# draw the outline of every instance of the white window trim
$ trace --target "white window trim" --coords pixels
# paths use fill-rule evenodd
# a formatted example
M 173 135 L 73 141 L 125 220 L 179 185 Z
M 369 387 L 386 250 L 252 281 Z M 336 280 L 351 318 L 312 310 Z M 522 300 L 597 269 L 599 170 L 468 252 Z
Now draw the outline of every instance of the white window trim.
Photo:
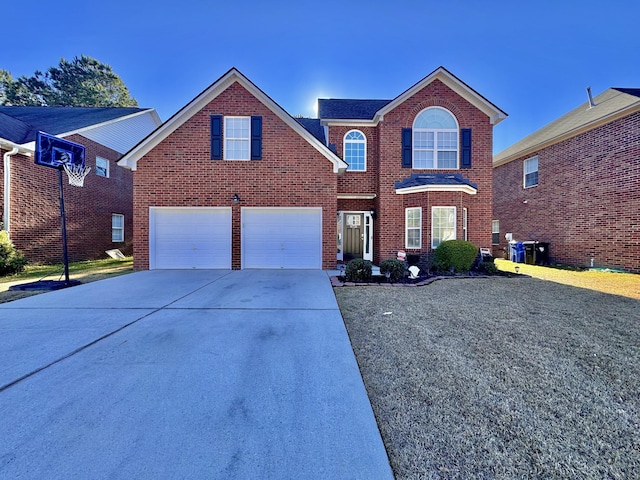
M 123 243 L 125 240 L 125 222 L 124 215 L 122 214 L 114 214 L 116 213 L 112 214 L 112 226 L 111 224 L 112 232 L 112 242 L 115 243 Z M 122 227 L 115 227 L 114 224 L 114 219 L 117 218 L 121 218 L 122 223 Z M 114 237 L 114 233 L 116 232 L 120 232 L 120 240 L 115 240 Z
M 422 207 L 410 207 L 405 209 L 405 249 L 422 249 Z M 409 212 L 416 210 L 419 212 L 419 226 L 415 227 L 409 227 L 408 223 L 409 217 Z M 419 236 L 419 246 L 409 246 L 409 229 L 418 230 Z
M 524 160 L 523 165 L 523 188 L 530 188 L 538 186 L 539 182 L 539 163 L 538 156 L 534 156 Z M 529 174 L 535 173 L 533 172 L 538 173 L 538 179 L 536 183 L 531 185 L 527 185 L 526 178 L 528 173 Z M 528 163 L 532 162 L 534 159 L 536 162 L 536 169 L 529 172 L 527 172 L 527 167 Z
M 463 207 L 463 239 L 464 241 L 468 241 L 468 209 L 465 207 Z
M 414 119 L 412 127 L 412 168 L 418 170 L 460 170 L 460 128 L 459 123 L 455 115 L 446 108 L 438 106 L 433 106 L 425 109 L 418 113 Z M 415 136 L 416 132 L 434 132 L 434 146 L 433 150 L 434 154 L 434 167 L 415 167 L 415 153 L 416 149 L 415 144 Z M 415 120 L 423 113 L 431 109 L 438 109 L 443 110 L 450 114 L 456 123 L 456 129 L 435 129 L 415 128 Z M 438 133 L 450 133 L 455 132 L 457 145 L 456 154 L 456 164 L 455 168 L 451 167 L 445 168 L 438 167 L 438 157 L 437 159 L 438 147 L 437 141 Z M 444 151 L 452 151 L 450 150 L 441 150 Z
M 437 248 L 438 245 L 434 244 L 435 237 L 434 230 L 435 232 L 434 217 L 434 213 L 436 209 L 453 209 L 453 239 L 457 239 L 457 207 L 453 206 L 433 206 L 431 214 L 431 248 Z
M 352 170 L 350 164 L 346 172 L 367 172 L 367 138 L 365 134 L 361 131 L 357 129 L 352 129 L 345 133 L 343 140 L 343 159 L 348 163 L 346 156 L 346 146 L 347 142 L 352 143 L 364 144 L 364 168 L 361 170 Z M 363 137 L 363 140 L 346 140 L 348 135 L 354 132 L 360 133 Z
M 251 158 L 251 116 L 224 116 L 223 121 L 223 159 L 231 161 L 249 161 Z M 242 137 L 227 137 L 227 119 L 247 119 L 249 124 L 248 132 L 248 136 L 246 138 Z M 247 158 L 228 158 L 228 153 L 231 149 L 227 148 L 227 143 L 229 140 L 236 141 L 241 141 L 246 142 L 247 146 Z
M 105 178 L 109 178 L 110 176 L 110 164 L 109 160 L 105 158 L 100 156 L 96 156 L 96 175 Z M 106 164 L 106 175 L 102 175 L 99 173 L 100 169 L 98 168 L 98 164 L 99 160 L 103 160 Z
M 492 220 L 492 245 L 498 245 L 500 240 L 499 236 L 500 230 L 500 224 L 499 220 Z M 498 235 L 498 242 L 496 243 L 493 242 L 493 236 L 497 233 Z

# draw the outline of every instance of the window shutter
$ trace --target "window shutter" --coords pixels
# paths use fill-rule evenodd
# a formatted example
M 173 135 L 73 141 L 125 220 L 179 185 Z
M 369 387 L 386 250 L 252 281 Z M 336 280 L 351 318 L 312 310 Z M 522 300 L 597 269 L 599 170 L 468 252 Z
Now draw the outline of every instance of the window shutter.
M 412 168 L 412 128 L 402 128 L 402 168 Z
M 211 115 L 211 160 L 222 160 L 222 123 L 223 117 L 220 115 Z
M 251 160 L 262 160 L 262 116 L 251 116 Z
M 471 148 L 472 142 L 472 129 L 461 129 L 461 168 L 471 168 L 472 166 Z

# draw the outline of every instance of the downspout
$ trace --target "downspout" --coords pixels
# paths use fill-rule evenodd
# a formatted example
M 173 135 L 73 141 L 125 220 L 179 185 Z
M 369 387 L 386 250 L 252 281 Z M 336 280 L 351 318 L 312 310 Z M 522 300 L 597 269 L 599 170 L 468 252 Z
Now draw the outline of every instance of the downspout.
M 11 166 L 10 157 L 18 153 L 20 148 L 14 146 L 11 150 L 6 152 L 3 157 L 4 186 L 3 221 L 3 229 L 6 230 L 10 239 L 10 191 L 11 179 L 10 172 Z

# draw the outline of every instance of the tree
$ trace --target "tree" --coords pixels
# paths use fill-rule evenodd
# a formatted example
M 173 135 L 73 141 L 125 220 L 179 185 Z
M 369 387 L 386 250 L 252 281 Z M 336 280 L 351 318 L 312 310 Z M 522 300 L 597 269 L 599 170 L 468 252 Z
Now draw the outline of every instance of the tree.
M 10 72 L 0 69 L 0 105 L 47 106 L 63 106 L 126 107 L 137 106 L 137 101 L 132 97 L 120 77 L 109 66 L 83 54 L 80 58 L 76 57 L 70 62 L 62 58 L 57 67 L 51 67 L 44 73 L 37 71 L 30 77 L 22 76 L 14 80 Z

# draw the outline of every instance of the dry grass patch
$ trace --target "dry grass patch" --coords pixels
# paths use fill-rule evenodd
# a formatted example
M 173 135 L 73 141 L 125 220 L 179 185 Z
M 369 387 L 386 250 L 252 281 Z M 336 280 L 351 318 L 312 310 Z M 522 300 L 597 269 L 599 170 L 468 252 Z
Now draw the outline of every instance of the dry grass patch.
M 640 301 L 528 278 L 446 279 L 421 288 L 364 287 L 335 289 L 336 294 L 378 423 L 397 479 L 540 478 L 623 479 L 640 477 Z

